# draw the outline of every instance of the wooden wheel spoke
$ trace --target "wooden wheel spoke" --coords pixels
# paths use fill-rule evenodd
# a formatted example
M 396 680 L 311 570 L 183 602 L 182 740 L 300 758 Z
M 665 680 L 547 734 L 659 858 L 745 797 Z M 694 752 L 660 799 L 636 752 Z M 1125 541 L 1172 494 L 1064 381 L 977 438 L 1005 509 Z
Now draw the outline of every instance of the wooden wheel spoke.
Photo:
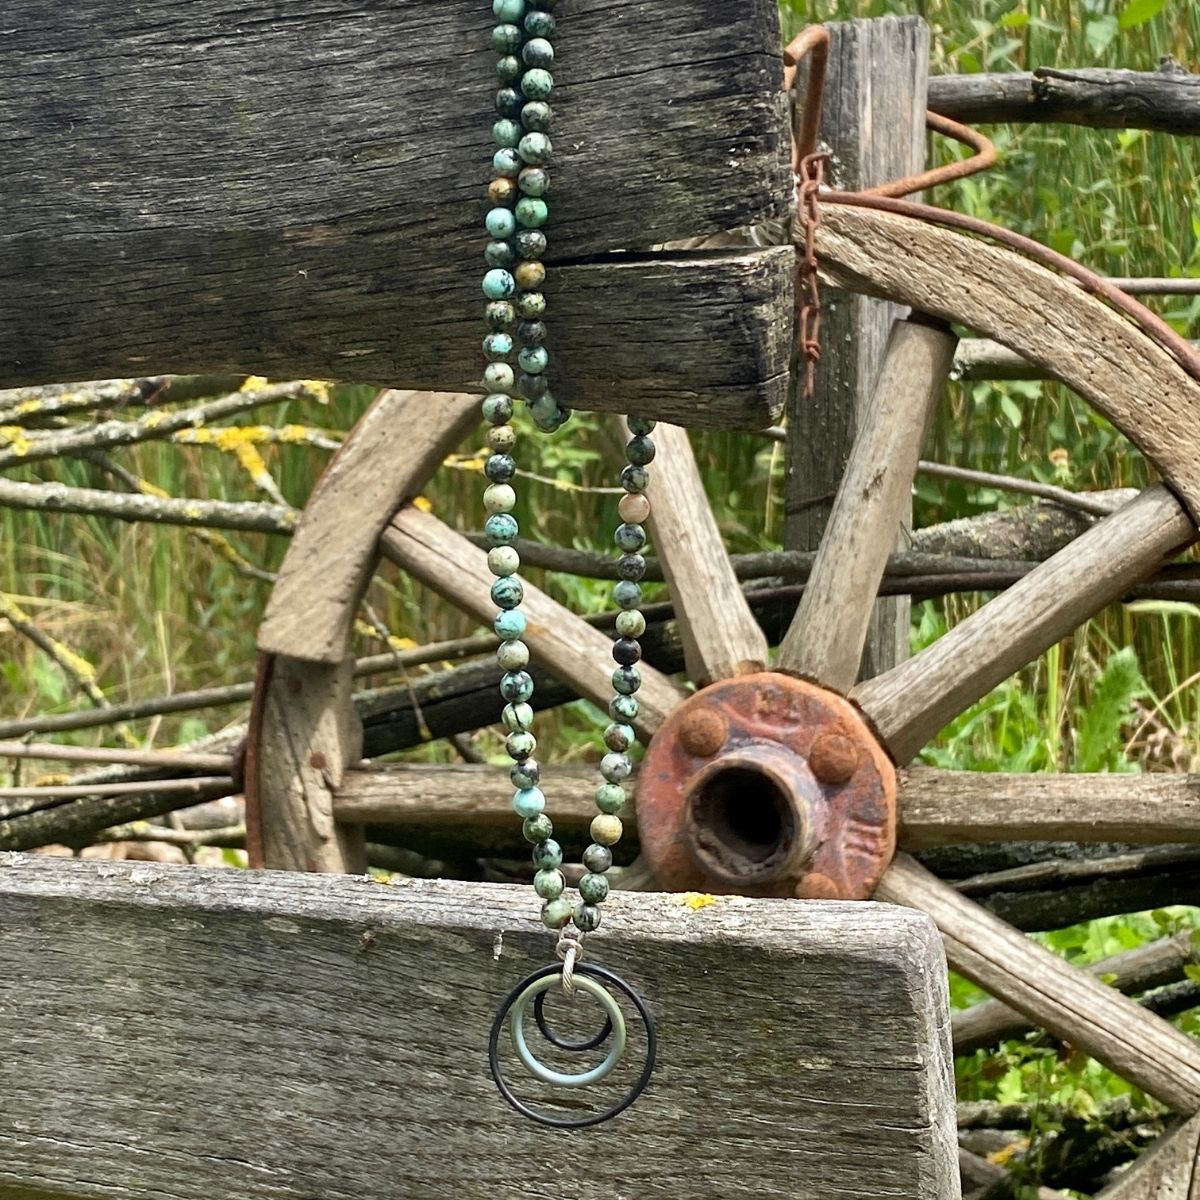
M 435 517 L 408 505 L 394 517 L 382 537 L 382 551 L 389 559 L 460 608 L 490 625 L 497 610 L 489 595 L 493 578 L 487 566 L 487 554 Z M 529 622 L 526 638 L 533 657 L 551 672 L 571 682 L 579 692 L 605 710 L 612 696 L 612 640 L 538 589 L 526 583 L 522 609 Z M 642 710 L 636 723 L 643 736 L 651 735 L 682 697 L 672 680 L 652 667 L 641 664 L 642 685 L 637 695 Z
M 768 643 L 748 604 L 722 542 L 720 531 L 710 508 L 686 430 L 678 426 L 659 423 L 652 434 L 658 450 L 651 469 L 647 496 L 651 503 L 650 528 L 675 606 L 689 676 L 700 684 L 763 668 L 768 658 Z
M 885 674 L 855 687 L 849 695 L 861 706 L 898 764 L 908 763 L 938 730 L 1003 680 L 1051 646 L 1155 568 L 1167 554 L 1195 541 L 1197 529 L 1181 505 L 1165 487 L 1157 484 L 1102 521 L 920 653 Z
M 894 323 L 870 407 L 859 430 L 801 603 L 781 646 L 779 665 L 841 692 L 849 691 L 857 678 L 872 611 L 889 555 L 894 551 L 929 422 L 951 368 L 957 339 L 950 331 L 909 320 Z
M 886 873 L 875 893 L 875 899 L 921 909 L 931 916 L 941 931 L 949 965 L 1053 1035 L 1081 1049 L 1175 1111 L 1191 1113 L 1200 1108 L 1200 1047 L 1188 1036 L 1089 974 L 1071 965 L 955 891 L 908 856 L 901 853 Z

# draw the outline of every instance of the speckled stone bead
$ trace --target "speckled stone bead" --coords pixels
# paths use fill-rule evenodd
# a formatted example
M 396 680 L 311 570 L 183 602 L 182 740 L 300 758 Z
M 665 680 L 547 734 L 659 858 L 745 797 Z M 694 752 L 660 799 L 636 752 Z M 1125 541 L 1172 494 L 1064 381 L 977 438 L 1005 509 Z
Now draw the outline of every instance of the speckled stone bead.
M 553 834 L 553 825 L 549 818 L 543 813 L 527 819 L 523 822 L 522 831 L 524 838 L 529 842 L 535 844 L 548 840 Z
M 640 710 L 640 705 L 634 696 L 618 694 L 609 703 L 608 710 L 610 717 L 617 721 L 632 722 L 638 717 Z
M 612 683 L 615 691 L 624 695 L 634 694 L 641 686 L 641 674 L 635 667 L 619 667 L 612 673 Z
M 508 363 L 502 362 L 493 362 L 486 366 L 482 377 L 484 386 L 491 391 L 500 391 L 511 392 L 515 382 L 515 374 L 512 367 Z
M 502 55 L 512 54 L 521 48 L 524 37 L 522 29 L 518 26 L 513 24 L 500 24 L 493 28 L 491 38 L 493 48 Z
M 631 666 L 639 661 L 642 657 L 640 645 L 634 638 L 620 638 L 613 644 L 612 655 L 615 661 L 621 666 Z
M 507 453 L 514 448 L 516 440 L 516 433 L 511 425 L 503 424 L 489 429 L 486 438 L 488 448 L 497 453 Z
M 522 128 L 519 123 L 509 118 L 501 118 L 493 124 L 492 134 L 494 143 L 501 147 L 517 147 L 519 152 L 519 144 L 522 139 Z
M 603 734 L 605 745 L 611 750 L 617 752 L 624 752 L 636 743 L 636 734 L 632 727 L 625 723 L 615 722 L 607 726 Z
M 502 330 L 511 329 L 517 322 L 516 307 L 508 301 L 493 301 L 486 304 L 485 315 L 490 327 L 495 330 Z
M 554 839 L 548 839 L 534 846 L 532 854 L 533 863 L 539 869 L 548 869 L 561 867 L 563 859 L 562 850 L 559 844 Z
M 523 641 L 513 639 L 502 643 L 497 649 L 496 658 L 498 665 L 508 671 L 519 670 L 528 664 L 530 655 L 528 647 Z
M 488 232 L 493 239 L 498 240 L 508 239 L 516 232 L 516 220 L 513 210 L 505 207 L 496 207 L 488 211 L 485 220 L 485 224 Z
M 485 508 L 489 513 L 496 513 L 509 512 L 515 506 L 516 498 L 514 489 L 509 484 L 494 484 L 485 489 L 483 500 Z
M 628 464 L 622 471 L 620 478 L 621 485 L 628 493 L 639 493 L 644 491 L 649 482 L 649 474 L 642 465 Z M 520 299 L 517 300 L 518 315 L 520 315 Z
M 536 749 L 537 743 L 533 734 L 526 731 L 518 731 L 508 735 L 505 743 L 506 751 L 511 757 L 519 762 L 532 756 Z
M 536 786 L 540 781 L 540 765 L 533 759 L 527 757 L 515 763 L 510 767 L 509 777 L 514 787 L 520 788 Z M 545 840 L 543 838 L 534 838 L 533 841 Z M 543 837 L 549 837 L 551 833 L 547 832 Z
M 513 273 L 518 287 L 523 291 L 533 291 L 538 289 L 544 282 L 546 275 L 546 269 L 543 263 L 536 261 L 523 261 L 518 264 Z
M 581 899 L 586 903 L 592 905 L 601 904 L 607 898 L 609 891 L 609 882 L 602 873 L 589 873 L 580 878 L 578 886 Z
M 547 336 L 547 327 L 543 322 L 522 320 L 517 322 L 516 331 L 516 339 L 522 346 L 535 346 L 543 344 Z
M 493 0 L 493 14 L 500 21 L 510 23 L 517 23 L 521 22 L 526 12 L 526 0 Z
M 486 459 L 484 465 L 484 475 L 493 483 L 505 483 L 510 481 L 516 473 L 516 463 L 512 456 L 505 454 L 493 454 Z
M 600 845 L 611 846 L 619 842 L 623 832 L 623 824 L 620 818 L 612 815 L 601 814 L 592 819 L 590 826 L 590 834 L 593 840 Z
M 550 72 L 544 69 L 535 67 L 525 71 L 521 77 L 520 88 L 522 92 L 530 101 L 543 101 L 548 100 L 554 90 L 554 80 Z
M 524 164 L 515 148 L 504 147 L 496 151 L 493 157 L 493 169 L 497 176 L 508 178 L 517 179 Z
M 635 638 L 639 637 L 645 632 L 646 622 L 643 614 L 637 611 L 623 611 L 617 614 L 615 623 L 617 633 L 623 637 Z
M 493 547 L 509 545 L 519 534 L 519 525 L 515 518 L 508 513 L 497 513 L 489 516 L 485 521 L 484 532 L 489 542 Z M 508 426 L 502 426 L 501 429 L 512 429 Z
M 488 197 L 491 203 L 496 206 L 510 205 L 515 202 L 519 191 L 519 182 L 507 177 L 499 177 L 489 182 Z
M 533 708 L 527 702 L 507 703 L 501 713 L 502 722 L 508 732 L 514 732 L 531 729 L 534 718 Z
M 617 574 L 620 579 L 637 582 L 643 579 L 646 571 L 646 559 L 640 554 L 635 553 L 631 554 L 622 554 L 617 561 Z
M 489 550 L 487 559 L 490 572 L 495 576 L 503 578 L 516 574 L 520 567 L 520 558 L 516 550 L 511 546 L 499 546 Z M 502 666 L 507 665 L 501 662 Z
M 626 754 L 609 752 L 603 756 L 600 766 L 601 775 L 608 783 L 619 783 L 630 776 L 632 770 L 632 764 Z
M 512 244 L 507 241 L 490 241 L 485 248 L 484 257 L 487 266 L 498 269 L 506 269 L 514 265 L 517 260 L 515 251 Z
M 519 317 L 525 319 L 535 319 L 541 317 L 546 311 L 546 301 L 543 292 L 524 292 L 517 296 L 515 303 L 516 309 Z
M 493 622 L 494 633 L 503 640 L 518 639 L 525 634 L 528 622 L 522 613 L 510 611 L 499 612 Z
M 522 259 L 532 261 L 539 261 L 544 255 L 548 245 L 546 235 L 539 230 L 522 229 L 517 232 L 515 239 L 515 246 Z
M 568 899 L 560 897 L 547 902 L 542 909 L 541 918 L 544 925 L 551 929 L 561 929 L 573 919 L 573 907 Z
M 577 928 L 582 932 L 592 932 L 600 927 L 602 919 L 601 911 L 597 906 L 588 904 L 578 904 L 574 909 L 572 918 Z
M 655 456 L 655 446 L 648 436 L 636 436 L 630 440 L 626 448 L 627 457 L 631 463 L 640 466 L 644 466 L 652 462 Z
M 626 801 L 626 793 L 617 783 L 607 782 L 597 787 L 594 798 L 597 808 L 602 813 L 615 815 L 620 812 Z
M 515 295 L 516 287 L 514 278 L 507 270 L 499 269 L 488 270 L 484 277 L 483 286 L 484 293 L 489 299 L 498 300 L 507 299 Z
M 540 374 L 545 371 L 549 361 L 548 351 L 542 346 L 536 347 L 524 347 L 518 354 L 518 364 L 523 371 L 529 374 Z
M 497 74 L 501 82 L 507 84 L 516 82 L 522 78 L 523 66 L 521 61 L 516 55 L 506 55 L 497 60 Z
M 609 870 L 612 864 L 612 853 L 608 846 L 594 843 L 588 846 L 585 850 L 582 857 L 583 864 L 590 873 L 602 875 Z
M 643 524 L 650 515 L 650 503 L 643 493 L 631 493 L 622 497 L 618 505 L 618 512 L 623 522 L 634 524 Z
M 482 403 L 481 408 L 484 419 L 496 425 L 506 424 L 512 417 L 514 407 L 512 398 L 506 393 L 494 393 L 487 396 Z
M 515 608 L 520 605 L 523 599 L 523 587 L 519 579 L 515 576 L 497 579 L 493 584 L 490 592 L 493 603 L 502 608 Z M 521 700 L 529 697 L 521 696 Z M 519 697 L 505 697 L 510 699 Z
M 518 379 L 517 388 L 519 394 L 527 400 L 533 402 L 546 396 L 549 388 L 548 380 L 540 375 L 531 375 L 522 373 Z
M 538 228 L 544 225 L 548 218 L 548 207 L 544 200 L 531 197 L 524 197 L 516 203 L 515 214 L 517 222 L 525 228 Z
M 535 197 L 543 197 L 550 191 L 550 173 L 540 166 L 530 166 L 522 170 L 518 177 L 517 184 L 519 192 L 524 195 Z M 543 135 L 529 134 L 530 137 Z
M 533 694 L 534 686 L 531 676 L 524 670 L 508 671 L 502 676 L 500 684 L 500 691 L 503 698 L 510 702 L 524 702 L 529 700 Z M 505 579 L 497 582 L 509 582 Z
M 530 132 L 519 138 L 518 151 L 524 162 L 533 166 L 542 166 L 548 163 L 551 159 L 553 152 L 552 142 L 546 134 L 539 132 Z M 526 195 L 540 195 L 535 192 L 525 192 Z
M 531 37 L 522 47 L 521 56 L 526 66 L 530 68 L 548 68 L 553 65 L 555 56 L 551 42 L 544 37 Z
M 505 358 L 512 353 L 514 347 L 513 338 L 506 332 L 492 332 L 484 338 L 482 345 L 485 356 L 493 361 Z
M 551 106 L 543 101 L 537 100 L 529 100 L 521 110 L 521 124 L 529 131 L 548 133 L 554 121 L 554 112 Z
M 636 436 L 651 434 L 656 426 L 656 422 L 645 418 L 631 416 L 627 418 L 627 423 L 632 434 Z
M 541 38 L 548 38 L 552 36 L 556 27 L 556 20 L 549 12 L 535 11 L 528 11 L 524 19 L 524 30 L 530 37 Z
M 536 895 L 549 901 L 558 898 L 563 892 L 565 888 L 565 879 L 561 871 L 553 869 L 538 871 L 535 875 L 533 884 Z
M 516 119 L 520 117 L 526 101 L 518 89 L 511 87 L 504 87 L 497 90 L 495 105 L 497 114 L 502 117 Z
M 618 548 L 627 553 L 633 553 L 642 549 L 645 545 L 647 540 L 645 531 L 640 524 L 623 523 L 615 529 L 614 540 Z M 522 349 L 521 354 L 526 353 Z
M 620 580 L 614 586 L 612 596 L 620 609 L 633 609 L 640 606 L 642 599 L 642 590 L 640 585 L 632 581 Z
M 512 803 L 514 812 L 520 817 L 524 819 L 537 815 L 543 811 L 545 806 L 545 796 L 539 788 L 533 787 L 519 790 L 514 794 Z

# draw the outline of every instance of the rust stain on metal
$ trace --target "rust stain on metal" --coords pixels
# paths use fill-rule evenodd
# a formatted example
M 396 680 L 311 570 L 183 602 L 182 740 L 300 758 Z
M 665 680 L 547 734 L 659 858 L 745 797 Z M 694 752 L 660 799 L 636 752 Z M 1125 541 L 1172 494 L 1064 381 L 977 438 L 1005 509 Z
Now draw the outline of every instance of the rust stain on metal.
M 826 784 L 838 785 L 847 782 L 854 774 L 859 764 L 859 749 L 854 739 L 839 731 L 822 732 L 814 741 L 809 754 L 809 763 L 815 777 Z
M 727 734 L 726 722 L 719 712 L 714 709 L 706 707 L 699 707 L 689 712 L 680 727 L 679 734 L 681 742 L 690 754 L 701 757 L 709 757 L 717 753 L 725 742 Z

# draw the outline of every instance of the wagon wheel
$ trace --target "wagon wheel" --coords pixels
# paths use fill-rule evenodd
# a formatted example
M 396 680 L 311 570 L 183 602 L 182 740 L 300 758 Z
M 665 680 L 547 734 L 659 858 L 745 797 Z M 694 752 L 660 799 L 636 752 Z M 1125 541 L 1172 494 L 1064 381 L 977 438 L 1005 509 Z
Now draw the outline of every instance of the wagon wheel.
M 936 803 L 918 773 L 903 770 L 939 728 L 1200 536 L 1200 384 L 1162 344 L 1122 314 L 1030 259 L 895 212 L 827 205 L 817 250 L 828 282 L 912 306 L 922 316 L 896 323 L 871 407 L 856 440 L 807 589 L 770 670 L 767 645 L 723 549 L 684 430 L 660 425 L 653 481 L 653 535 L 676 604 L 694 696 L 651 667 L 642 673 L 640 732 L 651 739 L 638 790 L 639 837 L 649 863 L 663 886 L 768 895 L 879 899 L 924 909 L 942 930 L 950 965 L 1035 1023 L 1090 1054 L 1177 1112 L 1200 1111 L 1200 1047 L 1173 1026 L 1040 946 L 934 877 L 895 845 L 916 845 Z M 1139 447 L 1163 478 L 911 659 L 866 683 L 855 683 L 867 625 L 931 413 L 951 365 L 955 341 L 945 322 L 963 324 L 1012 348 L 1076 390 Z M 474 420 L 472 398 L 391 394 L 369 413 L 319 486 L 289 553 L 259 637 L 268 661 L 257 694 L 247 780 L 265 814 L 259 837 L 269 865 L 334 870 L 361 868 L 361 842 L 333 825 L 330 797 L 360 750 L 350 713 L 347 649 L 350 617 L 379 547 L 388 558 L 482 622 L 493 618 L 485 553 L 432 516 L 395 499 L 412 496 Z M 598 705 L 609 700 L 608 638 L 541 592 L 527 586 L 528 641 L 535 659 Z M 1123 801 L 1105 808 L 1104 777 L 1094 777 L 1095 798 L 1086 814 L 1010 814 L 1001 799 L 955 818 L 952 841 L 1045 835 L 1052 815 L 1058 834 L 1099 841 L 1129 827 Z M 438 427 L 438 431 L 397 458 L 386 430 Z M 1155 840 L 1196 836 L 1157 826 Z

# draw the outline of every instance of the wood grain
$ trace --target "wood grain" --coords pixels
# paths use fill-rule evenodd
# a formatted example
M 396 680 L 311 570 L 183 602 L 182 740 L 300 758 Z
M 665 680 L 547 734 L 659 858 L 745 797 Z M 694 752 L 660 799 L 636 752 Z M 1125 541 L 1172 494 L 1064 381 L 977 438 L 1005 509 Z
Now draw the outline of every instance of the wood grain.
M 912 218 L 844 205 L 826 204 L 816 246 L 826 282 L 896 301 L 970 328 L 1017 351 L 1074 390 L 1109 419 L 1147 455 L 1197 519 L 1200 512 L 1200 383 L 1128 319 L 1055 273 L 1012 252 Z
M 872 613 L 888 559 L 895 548 L 910 504 L 917 464 L 936 405 L 943 393 L 957 339 L 950 331 L 909 320 L 894 322 L 868 407 L 860 414 L 857 434 L 804 594 L 779 650 L 779 667 L 803 675 L 841 693 L 848 692 L 858 678 Z
M 477 397 L 388 390 L 382 393 L 359 420 L 318 481 L 307 502 L 278 573 L 257 636 L 260 651 L 329 664 L 340 662 L 350 651 L 350 635 L 359 602 L 377 562 L 379 535 L 397 508 L 420 491 L 444 459 L 479 421 Z
M 944 724 L 1120 595 L 1129 586 L 1153 571 L 1171 551 L 1181 548 L 1199 536 L 1191 518 L 1169 490 L 1157 484 L 1100 522 L 913 658 L 875 679 L 866 681 L 851 692 L 899 764 L 907 764 Z
M 907 850 L 967 842 L 1040 841 L 1115 842 L 1147 844 L 1200 841 L 1200 774 L 1026 774 L 958 772 L 914 767 L 900 774 L 898 841 Z
M 1110 1185 L 1096 1195 L 1095 1200 L 1200 1200 L 1200 1115 L 1197 1115 L 1160 1139 Z
M 815 904 L 723 898 L 697 910 L 676 896 L 623 895 L 614 899 L 590 954 L 641 989 L 659 1024 L 659 1064 L 650 1088 L 626 1117 L 588 1132 L 587 1144 L 520 1119 L 499 1099 L 486 1068 L 486 1042 L 495 1006 L 516 980 L 554 957 L 528 888 L 414 882 L 388 887 L 361 879 L 0 857 L 0 1034 L 21 1052 L 0 1057 L 0 1196 L 64 1200 L 205 1200 L 234 1194 L 241 1200 L 352 1200 L 379 1193 L 407 1200 L 452 1194 L 469 1200 L 554 1195 L 607 1200 L 618 1192 L 649 1200 L 760 1198 L 954 1200 L 958 1197 L 944 971 L 938 936 L 925 916 L 873 904 Z
M 328 378 L 437 391 L 465 391 L 478 376 L 485 212 L 496 82 L 490 6 L 473 0 L 364 4 L 341 0 L 299 0 L 251 19 L 219 0 L 90 3 L 86 21 L 53 17 L 38 0 L 12 0 L 6 7 L 6 70 L 0 82 L 0 147 L 7 165 L 0 200 L 0 386 L 192 368 L 244 370 L 275 378 Z M 774 0 L 751 0 L 733 10 L 719 0 L 579 0 L 563 18 L 555 69 L 556 146 L 548 296 L 565 373 L 554 389 L 565 403 L 627 408 L 684 419 L 700 390 L 711 421 L 757 423 L 782 405 L 790 318 L 788 273 L 755 261 L 585 261 L 784 215 L 790 206 L 779 25 Z
M 409 505 L 397 513 L 382 536 L 382 551 L 390 560 L 460 608 L 490 625 L 497 611 L 488 594 L 494 580 L 487 567 L 487 554 L 432 516 Z M 526 581 L 522 609 L 529 623 L 525 638 L 534 659 L 578 689 L 579 693 L 605 710 L 614 693 L 611 680 L 613 669 L 612 640 Z M 647 739 L 681 699 L 682 693 L 670 679 L 646 663 L 641 664 L 642 685 L 637 694 L 641 712 L 635 724 Z
M 1188 1036 L 1012 928 L 942 882 L 903 852 L 888 869 L 875 893 L 877 899 L 912 906 L 929 914 L 941 929 L 950 966 L 1057 1037 L 1083 1050 L 1175 1111 L 1190 1114 L 1200 1109 L 1200 1047 Z
M 819 141 L 833 152 L 828 182 L 849 191 L 869 187 L 922 170 L 926 163 L 925 92 L 929 63 L 929 28 L 921 18 L 915 16 L 832 22 L 827 26 L 831 38 Z M 825 288 L 822 300 L 822 341 L 825 351 L 817 369 L 815 394 L 808 400 L 803 395 L 803 366 L 798 364 L 789 401 L 784 546 L 792 550 L 817 550 L 854 441 L 855 431 L 869 406 L 892 322 L 903 314 L 897 306 L 866 295 Z M 910 603 L 906 597 L 894 597 L 875 604 L 864 660 L 864 676 L 877 675 L 908 656 Z M 907 526 L 910 508 L 906 501 L 901 515 Z
M 752 612 L 736 576 L 707 497 L 686 430 L 676 425 L 659 424 L 652 435 L 657 449 L 646 494 L 651 503 L 650 526 L 653 546 L 663 567 L 675 607 L 689 678 L 698 685 L 763 668 L 770 657 L 767 640 Z

